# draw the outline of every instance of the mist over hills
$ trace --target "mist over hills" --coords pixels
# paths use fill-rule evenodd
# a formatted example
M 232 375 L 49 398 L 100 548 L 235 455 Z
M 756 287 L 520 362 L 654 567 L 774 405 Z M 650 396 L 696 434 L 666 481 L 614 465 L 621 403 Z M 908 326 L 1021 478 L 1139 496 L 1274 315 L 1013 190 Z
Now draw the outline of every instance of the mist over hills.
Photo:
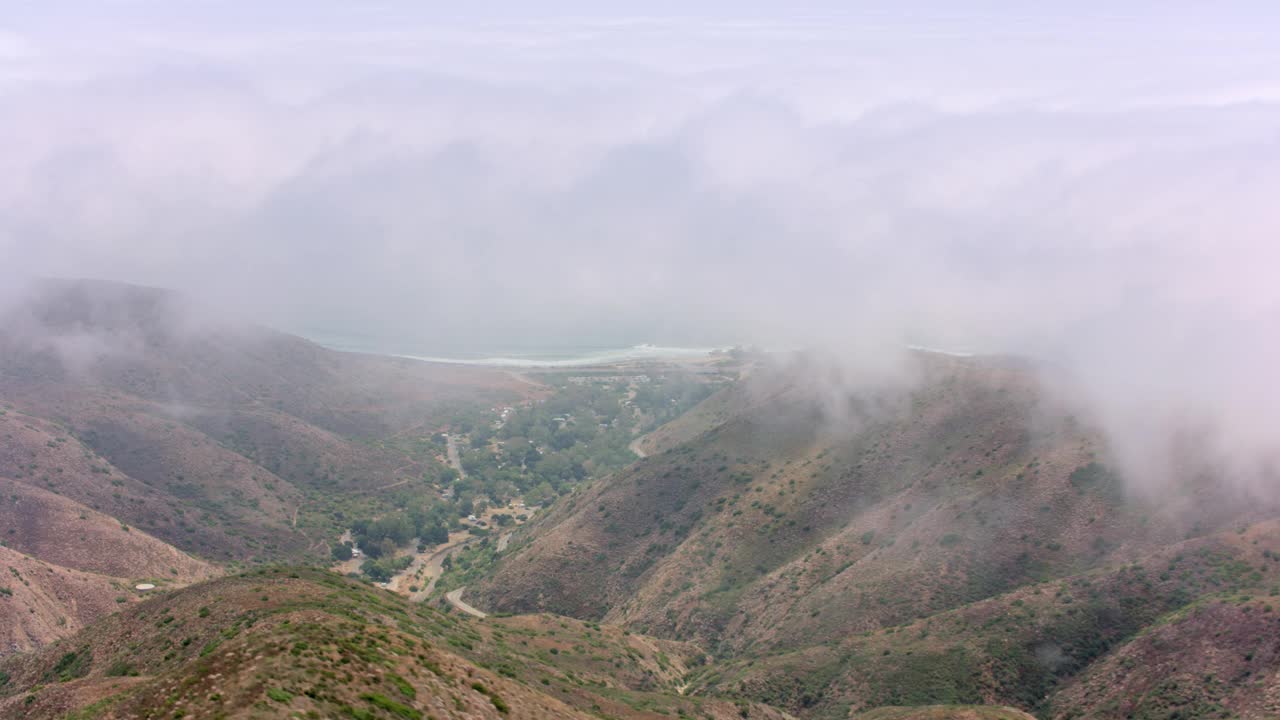
M 999 360 L 919 354 L 919 384 L 851 395 L 834 404 L 828 386 L 791 366 L 756 373 L 656 433 L 646 460 L 575 495 L 517 533 L 510 550 L 469 594 L 481 607 L 518 612 L 549 611 L 620 624 L 638 631 L 703 643 L 723 661 L 693 679 L 691 687 L 740 693 L 800 714 L 843 718 L 850 709 L 944 701 L 1010 704 L 1052 717 L 1163 717 L 1180 703 L 1156 690 L 1158 673 L 1101 700 L 1080 688 L 1118 656 L 1155 652 L 1127 645 L 1148 626 L 1183 621 L 1190 610 L 1274 592 L 1277 503 L 1224 480 L 1224 469 L 1177 461 L 1155 494 L 1119 471 L 1106 435 L 1044 390 L 1035 366 Z M 1198 703 L 1221 703 L 1232 712 L 1275 712 L 1238 677 L 1213 688 L 1196 679 Z M 1165 675 L 1195 672 L 1176 656 L 1157 653 Z M 1274 678 L 1276 667 L 1266 660 L 1246 677 Z M 1265 651 L 1241 650 L 1252 658 L 1272 657 L 1272 643 L 1258 639 Z
M 941 2 L 542 2 L 47 0 L 10 3 L 0 15 L 0 612 L 0 718 L 349 718 L 356 720 L 515 718 L 839 720 L 1269 720 L 1280 717 L 1280 243 L 1280 11 L 1266 3 Z
M 519 396 L 518 384 L 508 376 L 463 368 L 445 369 L 405 360 L 334 353 L 297 338 L 219 316 L 168 291 L 93 281 L 41 281 L 0 308 L 0 417 L 4 427 L 0 456 L 0 481 L 8 487 L 3 544 L 58 568 L 99 574 L 112 580 L 102 592 L 113 599 L 136 582 L 154 577 L 179 584 L 221 573 L 209 563 L 238 565 L 290 559 L 316 561 L 328 557 L 334 518 L 321 500 L 335 494 L 358 495 L 406 477 L 422 478 L 432 462 L 367 442 L 413 425 L 434 425 L 436 413 L 461 397 L 493 399 Z M 43 630 L 12 638 L 16 648 L 43 643 L 72 629 L 52 614 Z
M 0 707 L 34 717 L 147 717 L 208 713 L 250 717 L 312 711 L 372 718 L 455 716 L 570 717 L 579 712 L 616 717 L 1024 717 L 1267 717 L 1280 711 L 1268 689 L 1280 681 L 1273 595 L 1280 591 L 1280 505 L 1186 436 L 1161 477 L 1133 478 L 1105 425 L 1066 395 L 1058 369 L 1025 359 L 909 351 L 882 367 L 843 363 L 829 354 L 722 356 L 698 372 L 738 377 L 684 412 L 670 412 L 632 443 L 641 459 L 558 488 L 528 523 L 491 534 L 479 527 L 446 553 L 438 590 L 392 593 L 315 569 L 254 569 L 277 561 L 321 565 L 356 520 L 463 507 L 447 497 L 443 448 L 403 443 L 449 427 L 472 461 L 541 436 L 549 453 L 575 422 L 561 410 L 515 432 L 502 429 L 504 403 L 530 413 L 582 384 L 658 382 L 662 365 L 561 370 L 542 376 L 330 351 L 303 340 L 212 313 L 170 292 L 94 281 L 47 281 L 4 306 L 0 358 L 0 531 L 10 580 L 0 583 L 0 626 L 8 635 Z M 609 412 L 638 413 L 655 401 L 632 384 L 628 393 L 585 396 Z M 495 615 L 476 620 L 453 606 L 463 592 L 467 603 Z M 348 677 L 341 690 L 324 689 L 313 678 Z M 383 635 L 376 652 L 357 638 Z

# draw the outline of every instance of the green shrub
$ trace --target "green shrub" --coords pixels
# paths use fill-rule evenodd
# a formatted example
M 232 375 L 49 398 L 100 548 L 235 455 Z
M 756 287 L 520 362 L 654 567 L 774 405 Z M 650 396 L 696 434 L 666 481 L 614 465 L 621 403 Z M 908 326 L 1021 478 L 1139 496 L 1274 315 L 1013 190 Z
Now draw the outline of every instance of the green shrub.
M 408 698 L 412 699 L 416 697 L 416 689 L 407 681 L 403 678 L 397 675 L 391 674 L 388 679 L 400 692 Z
M 126 661 L 122 659 L 114 662 L 108 667 L 105 674 L 110 677 L 137 676 L 139 673 Z
M 66 682 L 87 675 L 91 666 L 92 658 L 88 648 L 83 648 L 79 651 L 65 653 L 54 666 L 44 676 L 45 681 L 53 681 Z
M 294 698 L 293 694 L 285 690 L 277 688 L 269 688 L 266 692 L 269 698 L 274 701 L 282 703 L 288 703 Z
M 360 695 L 361 699 L 365 700 L 376 707 L 385 710 L 408 720 L 421 720 L 422 716 L 421 712 L 411 707 L 402 704 L 390 699 L 383 695 L 376 693 L 367 693 Z

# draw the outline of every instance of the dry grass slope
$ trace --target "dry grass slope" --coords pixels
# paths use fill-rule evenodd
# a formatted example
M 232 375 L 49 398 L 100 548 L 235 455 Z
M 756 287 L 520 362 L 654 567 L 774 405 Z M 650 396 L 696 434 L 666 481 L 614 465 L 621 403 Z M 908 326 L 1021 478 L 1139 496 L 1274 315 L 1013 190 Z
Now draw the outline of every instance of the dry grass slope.
M 690 647 L 630 636 L 618 629 L 548 617 L 496 619 L 492 622 L 452 616 L 322 571 L 278 568 L 196 585 L 135 605 L 52 647 L 0 663 L 5 683 L 0 690 L 0 715 L 39 718 L 277 717 L 288 714 L 409 720 L 427 718 L 586 718 L 590 717 L 655 718 L 681 714 L 713 718 L 783 719 L 785 714 L 754 703 L 683 697 L 661 689 L 675 680 L 687 657 L 701 655 Z
M 759 388 L 734 388 L 744 399 L 717 398 L 702 420 L 730 406 L 741 409 L 687 441 L 563 499 L 520 532 L 489 578 L 468 588 L 469 601 L 486 610 L 554 612 L 615 623 L 639 632 L 697 642 L 711 649 L 717 661 L 692 678 L 691 693 L 738 694 L 809 716 L 835 718 L 883 705 L 1006 704 L 1043 714 L 1086 706 L 1061 690 L 1090 666 L 1185 604 L 1225 588 L 1268 587 L 1275 567 L 1262 553 L 1280 553 L 1280 540 L 1261 529 L 1280 513 L 1275 506 L 1221 490 L 1211 475 L 1188 471 L 1159 496 L 1138 495 L 1114 473 L 1099 434 L 1045 401 L 1034 371 L 1005 361 L 929 359 L 920 385 L 907 395 L 858 398 L 834 421 L 830 401 L 785 378 L 756 377 Z M 1262 691 L 1237 677 L 1228 684 L 1256 700 Z M 1243 712 L 1254 699 L 1223 705 Z

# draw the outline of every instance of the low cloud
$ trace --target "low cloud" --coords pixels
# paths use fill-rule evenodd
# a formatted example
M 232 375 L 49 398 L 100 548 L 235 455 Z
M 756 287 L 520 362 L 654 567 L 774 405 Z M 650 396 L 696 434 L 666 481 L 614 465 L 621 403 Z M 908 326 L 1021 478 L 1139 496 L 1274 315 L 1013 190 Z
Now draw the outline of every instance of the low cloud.
M 579 343 L 752 343 L 774 347 L 817 347 L 853 361 L 848 373 L 886 372 L 907 345 L 1029 355 L 1061 371 L 1062 384 L 1116 439 L 1117 453 L 1136 473 L 1155 478 L 1179 433 L 1193 432 L 1247 482 L 1269 484 L 1280 424 L 1280 285 L 1274 281 L 1280 223 L 1280 58 L 1252 18 L 1110 17 L 1084 12 L 1044 31 L 993 16 L 850 16 L 824 23 L 796 18 L 624 17 L 495 23 L 464 19 L 438 23 L 392 3 L 386 13 L 350 16 L 328 5 L 295 26 L 278 17 L 255 25 L 212 11 L 197 31 L 164 13 L 140 26 L 92 13 L 59 27 L 33 8 L 0 33 L 0 130 L 10 141 L 0 163 L 0 250 L 13 272 L 106 277 L 177 288 L 293 330 L 365 338 L 392 351 L 440 355 L 457 348 Z

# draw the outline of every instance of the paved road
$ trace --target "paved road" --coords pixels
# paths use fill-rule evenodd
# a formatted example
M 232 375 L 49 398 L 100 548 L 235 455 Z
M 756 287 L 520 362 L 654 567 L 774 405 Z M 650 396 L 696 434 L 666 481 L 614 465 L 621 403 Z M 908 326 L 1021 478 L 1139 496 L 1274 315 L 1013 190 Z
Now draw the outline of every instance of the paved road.
M 487 617 L 487 613 L 483 612 L 464 602 L 461 598 L 465 588 L 459 588 L 446 594 L 446 600 L 453 606 L 461 611 L 479 618 L 483 618 Z

